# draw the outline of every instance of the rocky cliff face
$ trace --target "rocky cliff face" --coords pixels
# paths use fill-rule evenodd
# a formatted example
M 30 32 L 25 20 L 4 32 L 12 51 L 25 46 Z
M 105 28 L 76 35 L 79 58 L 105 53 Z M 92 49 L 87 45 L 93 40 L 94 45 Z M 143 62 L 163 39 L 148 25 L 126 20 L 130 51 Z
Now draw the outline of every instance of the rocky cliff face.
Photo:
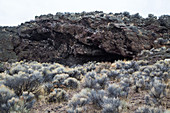
M 132 59 L 139 53 L 143 50 L 148 50 L 157 46 L 154 42 L 156 39 L 161 38 L 169 40 L 170 34 L 170 16 L 166 15 L 162 16 L 158 19 L 153 15 L 149 15 L 148 18 L 142 18 L 138 13 L 130 16 L 128 12 L 112 14 L 112 13 L 107 14 L 105 13 L 96 11 L 87 13 L 86 12 L 78 13 L 56 13 L 56 15 L 42 15 L 38 17 L 35 17 L 35 20 L 28 22 L 22 24 L 16 27 L 0 27 L 0 61 L 7 61 L 11 59 L 24 60 L 34 60 L 42 62 L 58 62 L 67 65 L 81 64 L 90 61 L 113 61 L 119 59 Z

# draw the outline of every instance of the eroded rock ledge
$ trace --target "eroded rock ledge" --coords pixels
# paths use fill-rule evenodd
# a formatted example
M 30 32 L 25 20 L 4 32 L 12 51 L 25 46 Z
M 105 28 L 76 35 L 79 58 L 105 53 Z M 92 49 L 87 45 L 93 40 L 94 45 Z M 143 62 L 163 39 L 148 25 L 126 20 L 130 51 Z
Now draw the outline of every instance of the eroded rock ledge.
M 170 15 L 163 15 L 158 19 L 153 15 L 149 15 L 148 18 L 142 18 L 138 13 L 134 15 L 130 15 L 128 12 L 112 14 L 112 13 L 107 14 L 99 11 L 87 13 L 86 12 L 78 13 L 56 13 L 56 15 L 48 14 L 50 15 L 42 15 L 38 17 L 35 17 L 35 20 L 28 22 L 22 24 L 16 27 L 0 27 L 0 61 L 7 61 L 11 59 L 24 60 L 35 60 L 41 62 L 58 62 L 67 65 L 81 64 L 90 61 L 113 61 L 119 59 L 131 59 L 143 50 L 148 50 L 155 47 L 154 40 L 161 38 L 169 38 L 170 34 Z

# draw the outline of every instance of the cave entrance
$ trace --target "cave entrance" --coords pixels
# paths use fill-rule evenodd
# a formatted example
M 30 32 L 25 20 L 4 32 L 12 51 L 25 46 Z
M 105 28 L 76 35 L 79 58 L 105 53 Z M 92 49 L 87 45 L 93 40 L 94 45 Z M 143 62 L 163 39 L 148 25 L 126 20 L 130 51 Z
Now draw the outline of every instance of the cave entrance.
M 56 32 L 39 33 L 34 31 L 33 30 L 30 34 L 29 32 L 29 38 L 26 34 L 21 36 L 20 37 L 20 41 L 21 41 L 19 45 L 15 45 L 15 42 L 14 45 L 14 49 L 18 57 L 18 60 L 25 60 L 29 61 L 29 60 L 33 61 L 44 62 L 56 62 L 60 63 L 64 65 L 72 66 L 73 65 L 82 64 L 86 63 L 90 61 L 103 62 L 113 62 L 116 60 L 122 60 L 127 59 L 125 60 L 129 60 L 133 59 L 129 57 L 124 57 L 120 55 L 115 54 L 111 54 L 104 51 L 97 47 L 91 46 L 86 45 L 74 38 L 72 35 L 64 33 Z M 85 51 L 84 53 L 88 52 L 88 54 L 79 54 L 80 51 L 78 50 Z M 99 54 L 94 53 L 94 51 L 100 51 Z

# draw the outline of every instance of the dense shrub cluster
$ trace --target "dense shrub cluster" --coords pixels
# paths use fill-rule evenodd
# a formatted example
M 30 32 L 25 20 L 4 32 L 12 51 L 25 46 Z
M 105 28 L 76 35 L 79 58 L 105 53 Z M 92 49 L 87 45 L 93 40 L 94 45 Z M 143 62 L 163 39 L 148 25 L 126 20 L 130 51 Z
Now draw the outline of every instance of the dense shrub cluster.
M 101 63 L 91 62 L 87 63 L 87 64 L 69 67 L 65 67 L 57 63 L 50 64 L 50 63 L 27 62 L 23 61 L 9 64 L 10 66 L 4 72 L 0 73 L 0 110 L 3 112 L 16 111 L 29 112 L 29 111 L 35 103 L 41 101 L 42 98 L 46 100 L 47 103 L 58 103 L 66 102 L 68 107 L 67 112 L 71 113 L 75 113 L 88 112 L 89 109 L 94 110 L 92 112 L 100 111 L 104 113 L 115 112 L 113 113 L 126 112 L 130 106 L 132 107 L 131 103 L 129 103 L 129 99 L 132 94 L 140 94 L 140 92 L 145 92 L 145 96 L 144 101 L 146 101 L 140 105 L 143 106 L 148 106 L 144 108 L 135 108 L 136 112 L 151 112 L 155 110 L 159 107 L 163 111 L 168 108 L 168 103 L 164 100 L 168 100 L 169 88 L 170 62 L 166 60 L 161 60 L 156 62 L 155 64 L 151 65 L 146 61 L 141 60 L 139 61 L 117 61 L 113 63 Z
M 148 90 L 149 92 L 148 101 L 144 104 L 152 106 L 156 106 L 158 107 L 163 100 L 161 99 L 164 98 L 169 98 L 165 96 L 167 96 L 167 92 L 166 90 L 168 86 L 167 82 L 170 68 L 169 61 L 159 61 L 153 65 L 149 65 L 148 61 L 142 61 L 144 60 L 139 61 L 118 61 L 108 66 L 108 65 L 101 69 L 97 63 L 96 66 L 95 70 L 90 71 L 85 74 L 83 81 L 83 87 L 90 88 L 90 90 L 87 95 L 86 99 L 86 103 L 83 107 L 88 105 L 90 102 L 99 107 L 102 111 L 103 112 L 121 112 L 121 110 L 128 107 L 127 103 L 125 108 L 123 104 L 122 98 L 129 100 L 128 99 L 129 92 L 131 89 L 135 93 L 140 93 L 140 91 L 143 91 Z M 98 81 L 102 80 L 102 85 L 101 82 Z M 112 83 L 113 80 L 116 83 Z M 72 101 L 68 102 L 72 104 Z M 103 79 L 99 79 L 99 78 L 103 78 Z M 79 98 L 79 96 L 76 97 Z M 73 109 L 72 106 L 71 109 Z M 76 109 L 75 106 L 74 109 Z M 158 103 L 160 104 L 155 104 Z

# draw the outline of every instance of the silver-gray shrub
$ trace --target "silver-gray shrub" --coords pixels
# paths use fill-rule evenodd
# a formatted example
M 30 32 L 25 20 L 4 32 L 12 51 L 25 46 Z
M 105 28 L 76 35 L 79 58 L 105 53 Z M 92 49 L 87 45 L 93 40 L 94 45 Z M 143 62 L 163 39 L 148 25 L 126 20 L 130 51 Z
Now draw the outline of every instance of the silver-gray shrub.
M 107 83 L 109 79 L 107 75 L 105 74 L 101 75 L 96 78 L 96 83 L 99 84 L 99 88 L 103 88 L 101 89 L 105 88 L 105 86 L 109 83 Z M 97 89 L 97 86 L 96 87 Z
M 101 74 L 106 74 L 109 78 L 114 79 L 118 76 L 119 76 L 120 73 L 118 71 L 114 70 L 102 69 L 100 73 Z
M 84 78 L 83 85 L 85 87 L 97 89 L 104 88 L 107 84 L 108 78 L 106 74 L 100 75 L 98 74 L 94 71 L 90 72 L 88 72 L 85 76 Z
M 97 62 L 88 62 L 88 63 L 83 65 L 85 68 L 86 66 L 87 72 L 89 72 L 96 69 L 96 65 L 94 64 Z
M 151 95 L 155 97 L 156 98 L 160 98 L 166 95 L 166 90 L 165 92 L 166 85 L 165 85 L 161 83 L 155 83 L 151 90 Z
M 121 103 L 119 99 L 117 98 L 112 98 L 104 97 L 103 101 L 102 110 L 103 113 L 119 113 L 119 107 Z
M 85 97 L 81 97 L 81 96 L 77 94 L 78 95 L 74 95 L 71 100 L 70 102 L 69 100 L 69 107 L 73 110 L 74 110 L 78 107 L 80 107 L 84 106 L 89 103 L 89 99 Z
M 10 105 L 9 107 L 7 103 L 8 101 L 8 100 L 15 96 L 15 93 L 7 87 L 3 85 L 1 85 L 0 88 L 0 111 L 3 113 L 4 113 L 8 112 Z
M 71 77 L 67 78 L 64 82 L 64 83 L 67 87 L 74 88 L 74 89 L 78 88 L 80 83 L 79 82 L 77 79 Z
M 29 113 L 30 111 L 30 109 L 26 108 L 26 104 L 24 100 L 25 99 L 17 98 L 13 98 L 15 97 L 11 98 L 8 102 L 9 107 L 10 105 L 9 113 Z
M 96 79 L 97 73 L 94 71 L 90 72 L 88 72 L 85 76 L 83 83 L 84 88 L 85 87 L 92 88 L 96 85 Z
M 58 88 L 56 88 L 53 90 L 54 91 L 49 94 L 47 100 L 48 98 L 48 102 L 57 102 L 66 101 L 68 99 L 68 95 L 66 91 L 62 89 Z
M 53 88 L 54 90 L 54 87 L 52 83 L 46 82 L 48 83 L 45 83 L 41 86 L 45 92 L 43 93 L 48 94 L 50 93 Z
M 103 103 L 103 98 L 105 94 L 105 91 L 103 90 L 96 90 L 92 89 L 90 93 L 88 95 L 90 102 L 91 102 L 95 105 L 101 108 Z
M 58 74 L 56 75 L 55 75 L 52 81 L 53 85 L 57 85 L 59 88 L 59 86 L 64 84 L 64 81 L 70 76 L 67 74 Z
M 141 106 L 143 107 L 139 107 L 135 112 L 136 113 L 163 113 L 163 110 L 159 108 L 155 108 L 148 106 Z
M 72 78 L 80 79 L 81 78 L 81 74 L 83 74 L 84 76 L 85 73 L 83 69 L 73 69 L 67 72 L 69 75 L 69 77 L 74 77 Z
M 126 70 L 130 70 L 132 72 L 138 71 L 139 69 L 139 64 L 135 61 L 128 61 L 126 62 L 125 62 L 124 66 L 122 68 Z
M 139 68 L 139 66 L 137 62 L 133 61 L 128 61 L 126 62 L 122 61 L 118 61 L 114 63 L 116 63 L 116 69 L 127 69 L 125 70 L 130 69 L 134 69 L 132 70 L 137 71 Z
M 108 97 L 113 97 L 111 98 L 116 97 L 114 98 L 122 96 L 123 92 L 119 85 L 115 84 L 109 84 L 108 88 L 107 89 L 107 93 Z
M 87 111 L 86 107 L 77 107 L 76 109 L 70 108 L 66 111 L 69 113 L 80 113 L 87 112 Z
M 22 72 L 26 70 L 26 67 L 23 67 L 23 66 L 19 64 L 15 64 L 14 67 L 13 65 L 9 71 L 10 76 L 11 75 L 15 74 L 19 74 L 17 73 L 21 71 Z
M 22 97 L 24 102 L 24 106 L 26 109 L 30 109 L 34 104 L 36 102 L 34 94 L 30 92 L 30 93 L 26 91 L 27 92 L 23 92 L 23 93 L 20 97 L 21 99 Z
M 49 68 L 45 67 L 46 68 L 42 68 L 42 71 L 44 82 L 48 82 L 53 80 L 53 79 L 56 74 L 51 72 Z
M 87 89 L 82 89 L 80 93 L 73 95 L 73 96 L 69 102 L 68 101 L 69 110 L 70 112 L 75 110 L 77 107 L 81 107 L 87 105 L 85 104 L 89 104 L 90 100 L 88 95 L 89 95 L 91 90 L 90 90 L 86 88 Z
M 18 96 L 22 95 L 23 91 L 33 92 L 33 91 L 37 90 L 38 86 L 41 85 L 42 81 L 43 83 L 43 78 L 41 74 L 42 73 L 36 72 L 35 72 L 32 74 L 21 73 L 23 72 L 19 73 L 16 75 L 9 77 L 7 77 L 4 83 L 7 86 L 12 89 L 13 89 L 17 96 L 18 94 Z

